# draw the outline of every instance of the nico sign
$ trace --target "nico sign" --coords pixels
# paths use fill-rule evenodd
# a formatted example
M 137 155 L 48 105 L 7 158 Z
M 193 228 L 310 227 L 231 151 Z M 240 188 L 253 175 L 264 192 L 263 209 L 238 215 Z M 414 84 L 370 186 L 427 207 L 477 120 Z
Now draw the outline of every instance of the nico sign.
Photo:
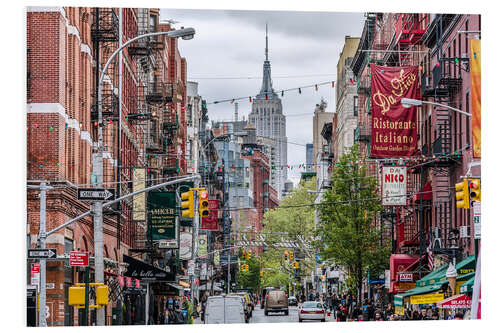
M 392 167 L 382 167 L 382 205 L 390 206 L 399 205 L 406 205 L 407 185 L 407 167 Z

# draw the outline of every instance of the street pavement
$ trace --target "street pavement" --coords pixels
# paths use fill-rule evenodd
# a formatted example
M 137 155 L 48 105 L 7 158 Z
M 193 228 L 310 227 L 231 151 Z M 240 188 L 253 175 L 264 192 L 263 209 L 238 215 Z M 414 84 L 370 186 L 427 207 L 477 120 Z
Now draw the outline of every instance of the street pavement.
M 298 311 L 299 311 L 297 306 L 289 306 L 289 315 L 285 317 L 284 313 L 270 313 L 266 317 L 263 309 L 260 309 L 260 305 L 255 307 L 252 317 L 250 320 L 250 323 L 281 323 L 290 322 L 297 323 L 299 322 L 298 317 Z M 334 321 L 333 316 L 326 316 L 326 322 Z M 320 323 L 320 321 L 303 321 L 306 322 L 316 322 Z
M 283 312 L 279 313 L 269 313 L 268 316 L 265 316 L 263 308 L 262 310 L 258 304 L 253 311 L 252 316 L 250 319 L 250 323 L 288 323 L 290 322 L 295 323 L 299 323 L 298 316 L 298 306 L 289 306 L 289 313 L 286 317 Z M 334 322 L 335 320 L 332 315 L 330 316 L 326 316 L 326 322 Z M 199 318 L 194 320 L 194 324 L 203 324 Z M 319 321 L 304 321 L 304 323 L 315 322 L 321 323 Z

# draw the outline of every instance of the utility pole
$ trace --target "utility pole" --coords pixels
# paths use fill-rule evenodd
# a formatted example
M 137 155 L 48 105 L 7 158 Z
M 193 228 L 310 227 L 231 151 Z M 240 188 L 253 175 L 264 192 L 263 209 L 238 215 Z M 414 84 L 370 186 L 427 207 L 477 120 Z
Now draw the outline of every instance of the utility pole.
M 28 188 L 36 189 L 40 189 L 40 214 L 39 237 L 40 247 L 42 250 L 46 248 L 46 240 L 47 236 L 46 229 L 46 191 L 54 188 L 50 186 L 47 186 L 45 182 L 41 182 L 39 186 L 33 185 L 28 185 Z M 39 306 L 39 327 L 47 327 L 46 314 L 46 259 L 41 258 L 40 261 L 40 283 Z
M 194 182 L 194 187 L 197 189 L 193 191 L 194 205 L 194 213 L 193 223 L 192 246 L 192 259 L 194 263 L 194 269 L 191 286 L 191 301 L 193 301 L 195 296 L 195 283 L 198 275 L 197 270 L 198 238 L 198 232 L 200 219 L 199 208 L 199 190 L 198 190 L 200 182 L 200 178 L 196 178 Z

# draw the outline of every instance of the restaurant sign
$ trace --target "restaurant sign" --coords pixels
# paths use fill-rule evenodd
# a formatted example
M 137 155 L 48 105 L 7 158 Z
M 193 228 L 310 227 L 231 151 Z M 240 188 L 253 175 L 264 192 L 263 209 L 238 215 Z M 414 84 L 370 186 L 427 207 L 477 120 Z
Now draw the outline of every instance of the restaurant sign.
M 126 255 L 123 255 L 123 262 L 128 264 L 127 270 L 123 276 L 152 282 L 159 281 L 175 282 L 175 269 L 171 269 L 168 265 L 164 268 L 157 267 L 146 263 L 142 261 L 135 259 Z
M 148 200 L 148 207 L 150 211 L 149 215 L 151 236 L 153 241 L 164 240 L 178 240 L 178 234 L 179 230 L 178 221 L 175 214 L 176 204 L 175 192 L 166 192 L 154 191 L 149 193 Z M 178 244 L 175 242 L 177 245 L 173 248 L 178 248 Z
M 410 296 L 410 303 L 413 304 L 429 304 L 436 303 L 444 299 L 444 294 L 440 293 L 436 293 L 438 294 L 432 294 L 416 295 Z

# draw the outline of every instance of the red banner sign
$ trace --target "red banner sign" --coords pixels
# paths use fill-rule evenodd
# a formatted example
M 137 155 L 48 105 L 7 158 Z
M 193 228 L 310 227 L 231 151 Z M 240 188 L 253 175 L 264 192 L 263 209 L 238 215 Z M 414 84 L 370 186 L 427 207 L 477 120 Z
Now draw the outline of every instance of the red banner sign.
M 87 252 L 83 252 L 71 251 L 70 254 L 70 266 L 88 266 L 89 264 L 89 253 Z
M 136 279 L 135 282 L 135 286 L 136 288 L 140 288 L 140 280 Z
M 202 217 L 201 222 L 201 229 L 204 230 L 218 230 L 218 200 L 209 200 L 209 216 L 207 217 Z
M 130 277 L 126 277 L 126 286 L 128 287 L 132 287 L 132 278 Z
M 118 282 L 120 287 L 124 287 L 125 285 L 124 278 L 125 277 L 121 275 L 119 276 L 118 277 Z
M 420 92 L 418 78 L 418 66 L 406 67 L 389 67 L 370 64 L 371 76 L 371 98 L 372 120 L 371 147 L 371 157 L 405 157 L 412 156 L 417 148 L 417 111 L 415 106 L 408 108 L 403 107 L 401 103 L 401 98 L 420 99 Z

